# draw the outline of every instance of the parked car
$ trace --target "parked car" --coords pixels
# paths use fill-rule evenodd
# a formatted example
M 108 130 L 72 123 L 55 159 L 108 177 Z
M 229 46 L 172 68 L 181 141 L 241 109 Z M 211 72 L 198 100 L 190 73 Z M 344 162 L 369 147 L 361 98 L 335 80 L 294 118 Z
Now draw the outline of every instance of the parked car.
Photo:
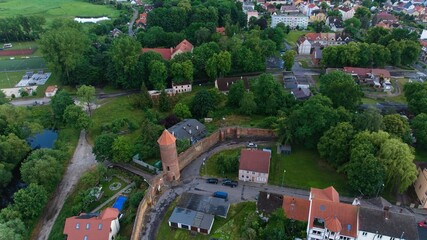
M 423 220 L 423 221 L 418 222 L 418 226 L 422 228 L 427 228 L 427 220 Z
M 221 198 L 227 200 L 228 198 L 228 193 L 220 191 L 216 191 L 218 192 L 214 192 L 213 196 L 217 198 Z
M 225 181 L 227 182 L 223 182 L 222 185 L 227 186 L 229 186 L 233 188 L 238 186 L 238 182 L 236 181 Z
M 257 148 L 257 144 L 250 142 L 247 144 L 248 149 L 249 148 Z
M 218 184 L 218 181 L 220 181 L 216 178 L 209 178 L 205 181 L 208 183 L 213 184 Z

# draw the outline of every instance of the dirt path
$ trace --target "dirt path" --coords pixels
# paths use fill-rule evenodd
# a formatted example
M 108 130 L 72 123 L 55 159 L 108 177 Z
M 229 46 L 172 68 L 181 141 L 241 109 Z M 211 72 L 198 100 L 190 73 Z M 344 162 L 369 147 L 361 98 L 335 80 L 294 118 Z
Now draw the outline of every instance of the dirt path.
M 81 176 L 88 169 L 96 164 L 95 157 L 92 152 L 92 146 L 89 145 L 85 137 L 85 132 L 82 131 L 75 151 L 61 182 L 60 183 L 57 188 L 53 198 L 48 203 L 43 215 L 39 221 L 31 239 L 38 240 L 47 240 L 53 225 L 60 212 L 67 197 L 73 190 Z

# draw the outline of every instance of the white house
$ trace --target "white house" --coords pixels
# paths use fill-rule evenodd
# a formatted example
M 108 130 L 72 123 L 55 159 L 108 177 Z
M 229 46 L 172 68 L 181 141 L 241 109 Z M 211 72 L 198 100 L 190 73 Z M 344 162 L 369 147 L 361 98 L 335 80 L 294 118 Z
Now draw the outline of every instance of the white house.
M 372 208 L 361 206 L 359 209 L 359 221 L 358 240 L 400 240 L 419 239 L 418 235 L 418 231 L 415 223 L 416 221 L 414 216 L 405 213 L 401 213 L 396 211 L 392 211 L 388 206 L 385 206 L 384 209 Z
M 344 21 L 353 17 L 354 17 L 355 12 L 354 8 L 346 7 L 340 7 L 337 9 L 341 12 L 342 16 L 342 20 Z
M 94 213 L 83 213 L 78 216 L 70 217 L 66 219 L 63 233 L 67 236 L 66 240 L 88 240 L 92 239 L 103 240 L 113 240 L 116 236 L 120 228 L 119 219 L 118 221 L 119 210 L 115 208 L 107 208 L 98 214 Z
M 303 37 L 297 41 L 298 50 L 298 54 L 305 55 L 309 55 L 311 50 L 312 46 L 310 42 L 307 38 Z
M 316 44 L 322 47 L 333 45 L 338 45 L 345 44 L 351 40 L 350 38 L 342 34 L 334 33 L 307 33 L 306 35 L 301 37 L 297 42 L 298 52 L 300 54 L 306 54 L 306 55 L 310 54 L 314 44 Z
M 260 183 L 267 183 L 269 175 L 270 161 L 271 153 L 267 151 L 252 149 L 243 149 L 240 156 L 239 175 L 239 180 Z
M 172 88 L 173 94 L 189 92 L 193 91 L 192 90 L 192 84 L 188 82 L 183 82 L 185 83 L 177 84 L 172 83 Z
M 48 86 L 46 90 L 45 91 L 45 96 L 48 97 L 52 97 L 57 93 L 58 89 L 59 88 L 55 85 L 56 86 Z
M 289 14 L 285 15 L 281 14 L 282 15 L 272 15 L 271 18 L 271 26 L 272 28 L 276 27 L 278 23 L 283 23 L 291 28 L 296 28 L 297 26 L 301 29 L 306 29 L 308 25 L 308 20 L 309 20 L 308 16 L 300 14 Z

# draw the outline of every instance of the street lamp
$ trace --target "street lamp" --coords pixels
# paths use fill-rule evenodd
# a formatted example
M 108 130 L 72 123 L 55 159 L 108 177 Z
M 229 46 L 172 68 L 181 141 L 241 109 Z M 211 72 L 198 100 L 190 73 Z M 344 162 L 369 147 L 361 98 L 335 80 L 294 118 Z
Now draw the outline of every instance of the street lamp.
M 283 170 L 282 183 L 282 188 L 284 185 L 284 179 L 286 171 L 287 170 Z
M 382 183 L 383 184 L 379 185 L 377 192 L 376 197 L 378 197 L 381 187 L 382 187 L 386 186 Z

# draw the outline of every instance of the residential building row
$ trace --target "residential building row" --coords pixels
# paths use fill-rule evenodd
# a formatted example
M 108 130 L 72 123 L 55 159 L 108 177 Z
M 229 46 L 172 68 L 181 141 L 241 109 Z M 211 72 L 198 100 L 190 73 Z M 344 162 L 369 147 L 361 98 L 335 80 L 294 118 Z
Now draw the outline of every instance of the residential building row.
M 354 199 L 353 203 L 345 203 L 340 201 L 340 196 L 332 186 L 324 189 L 311 188 L 308 199 L 294 196 L 283 195 L 274 193 L 261 191 L 258 198 L 257 205 L 257 210 L 260 214 L 268 216 L 271 212 L 279 208 L 283 209 L 287 217 L 298 221 L 307 222 L 307 239 L 312 240 L 330 239 L 351 240 L 379 240 L 415 240 L 419 239 L 418 230 L 414 216 L 406 209 L 394 206 L 381 197 L 372 199 L 364 200 Z

